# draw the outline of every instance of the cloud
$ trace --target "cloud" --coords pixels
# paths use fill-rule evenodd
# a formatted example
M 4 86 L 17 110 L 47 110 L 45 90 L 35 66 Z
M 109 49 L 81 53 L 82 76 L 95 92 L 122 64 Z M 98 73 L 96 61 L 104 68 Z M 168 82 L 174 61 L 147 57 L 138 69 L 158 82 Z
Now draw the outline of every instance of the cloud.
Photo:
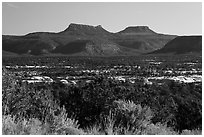
M 7 6 L 13 8 L 18 9 L 20 7 L 12 3 L 6 3 Z

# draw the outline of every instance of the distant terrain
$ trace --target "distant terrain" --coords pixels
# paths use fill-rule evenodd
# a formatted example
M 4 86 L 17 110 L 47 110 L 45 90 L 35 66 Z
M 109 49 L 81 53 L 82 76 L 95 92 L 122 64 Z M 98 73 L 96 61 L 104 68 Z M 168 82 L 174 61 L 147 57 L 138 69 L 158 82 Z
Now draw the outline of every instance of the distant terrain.
M 3 56 L 24 55 L 51 55 L 49 56 L 58 55 L 71 55 L 94 56 L 107 56 L 130 55 L 139 55 L 144 53 L 148 53 L 162 48 L 165 44 L 173 39 L 178 36 L 172 35 L 158 34 L 152 30 L 147 26 L 132 26 L 128 27 L 121 31 L 116 33 L 112 33 L 107 31 L 101 26 L 93 26 L 78 24 L 70 24 L 65 30 L 57 33 L 41 32 L 30 33 L 26 35 L 22 36 L 18 36 L 2 35 L 2 44 Z
M 162 48 L 152 52 L 154 54 L 166 53 L 179 54 L 192 54 L 197 53 L 195 54 L 199 53 L 202 54 L 202 36 L 179 36 L 174 39 L 170 41 Z

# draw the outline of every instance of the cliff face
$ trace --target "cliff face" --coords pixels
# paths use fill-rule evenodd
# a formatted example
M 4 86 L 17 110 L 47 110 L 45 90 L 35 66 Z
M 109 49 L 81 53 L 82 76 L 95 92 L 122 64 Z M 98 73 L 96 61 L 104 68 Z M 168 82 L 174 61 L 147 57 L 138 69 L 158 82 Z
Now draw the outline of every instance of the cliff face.
M 30 33 L 24 36 L 2 36 L 2 48 L 5 52 L 4 53 L 10 52 L 18 54 L 22 54 L 37 55 L 47 54 L 51 55 L 54 54 L 77 55 L 89 55 L 96 56 L 111 55 L 109 56 L 116 55 L 137 55 L 148 52 L 153 51 L 162 47 L 169 41 L 177 36 L 169 35 L 158 34 L 150 29 L 148 26 L 141 26 L 129 27 L 117 33 L 111 33 L 104 29 L 101 25 L 95 26 L 86 25 L 80 24 L 74 24 L 72 23 L 63 31 L 56 33 L 40 32 Z

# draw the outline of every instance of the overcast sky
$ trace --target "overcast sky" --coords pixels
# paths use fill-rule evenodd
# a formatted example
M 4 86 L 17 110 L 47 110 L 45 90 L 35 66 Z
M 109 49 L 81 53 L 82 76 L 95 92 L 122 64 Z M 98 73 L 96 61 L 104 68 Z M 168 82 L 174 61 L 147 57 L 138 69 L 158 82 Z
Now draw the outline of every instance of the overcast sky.
M 62 31 L 68 27 L 70 23 L 75 23 L 91 25 L 102 25 L 102 27 L 111 32 L 117 32 L 124 29 L 128 26 L 149 26 L 153 30 L 160 33 L 182 35 L 191 35 L 202 34 L 202 2 L 192 3 L 187 2 L 183 3 L 174 2 L 176 3 L 152 3 L 148 2 L 142 3 L 137 2 L 131 3 L 91 3 L 90 2 L 86 3 L 72 3 L 68 2 L 45 3 L 40 2 L 36 3 L 29 3 L 31 2 L 24 3 L 16 2 L 18 3 L 3 2 L 2 7 L 2 30 L 4 35 L 23 35 L 32 32 L 44 31 L 51 32 L 58 32 Z

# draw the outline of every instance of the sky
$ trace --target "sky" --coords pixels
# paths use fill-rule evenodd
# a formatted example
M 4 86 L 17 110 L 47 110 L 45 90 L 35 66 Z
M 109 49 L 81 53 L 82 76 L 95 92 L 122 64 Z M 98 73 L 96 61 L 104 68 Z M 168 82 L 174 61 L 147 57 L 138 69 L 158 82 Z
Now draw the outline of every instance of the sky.
M 2 35 L 24 35 L 33 32 L 59 32 L 64 30 L 72 23 L 91 25 L 95 26 L 100 25 L 105 29 L 111 32 L 117 32 L 122 30 L 129 26 L 147 26 L 154 31 L 159 33 L 181 35 L 198 35 L 202 34 L 202 2 L 163 2 L 165 3 L 159 2 L 143 2 L 145 3 L 137 2 L 128 3 L 124 2 L 98 2 L 94 3 L 88 2 L 75 2 L 77 3 L 69 2 L 3 2 L 2 5 Z

